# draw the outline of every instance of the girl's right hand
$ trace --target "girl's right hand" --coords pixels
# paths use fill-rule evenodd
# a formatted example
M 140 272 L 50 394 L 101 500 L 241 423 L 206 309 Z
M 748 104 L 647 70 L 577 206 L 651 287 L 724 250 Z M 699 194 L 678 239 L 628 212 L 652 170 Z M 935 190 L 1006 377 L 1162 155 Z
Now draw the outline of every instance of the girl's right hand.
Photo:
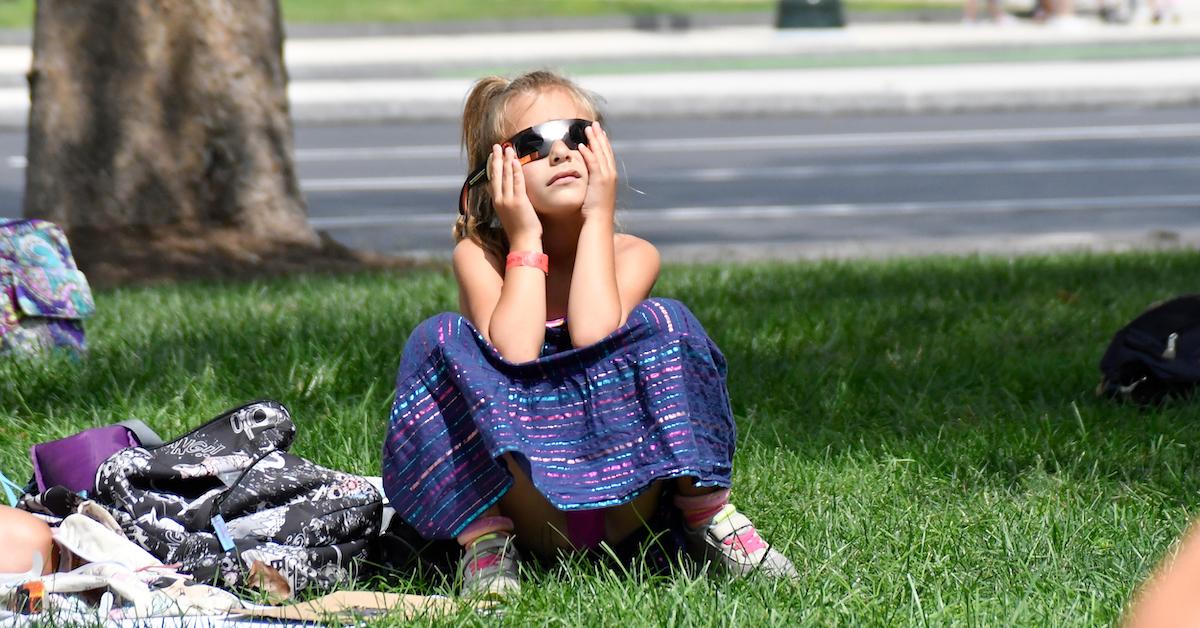
M 494 144 L 489 162 L 490 188 L 495 210 L 510 241 L 534 237 L 541 238 L 541 223 L 527 195 L 521 166 L 517 159 L 514 149 L 510 147 L 503 148 L 498 144 Z

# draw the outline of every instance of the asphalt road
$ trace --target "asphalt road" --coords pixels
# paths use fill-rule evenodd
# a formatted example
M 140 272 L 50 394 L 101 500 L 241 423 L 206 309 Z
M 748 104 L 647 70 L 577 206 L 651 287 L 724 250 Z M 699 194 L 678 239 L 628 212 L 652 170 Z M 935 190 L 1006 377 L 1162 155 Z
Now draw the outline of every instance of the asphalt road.
M 624 229 L 656 242 L 671 259 L 840 256 L 938 251 L 1040 250 L 1079 246 L 1109 246 L 1148 239 L 1168 242 L 1200 233 L 1200 110 L 1154 110 L 869 117 L 655 120 L 612 121 L 609 125 L 618 156 L 624 163 L 619 219 Z M 457 130 L 450 124 L 409 124 L 339 128 L 306 128 L 298 131 L 300 170 L 314 223 L 348 244 L 386 251 L 445 255 L 451 243 L 448 235 L 464 167 L 455 143 Z
M 623 120 L 607 124 L 623 167 L 618 219 L 624 229 L 657 243 L 668 260 L 782 258 L 978 251 L 1046 250 L 1077 247 L 1109 248 L 1152 242 L 1192 241 L 1200 234 L 1200 109 L 1057 112 L 812 118 Z M 313 224 L 351 246 L 437 257 L 447 256 L 452 243 L 449 233 L 465 166 L 457 148 L 457 128 L 444 122 L 297 128 L 297 161 Z M 18 134 L 0 135 L 0 146 L 9 157 L 0 177 L 0 216 L 19 214 L 23 138 Z

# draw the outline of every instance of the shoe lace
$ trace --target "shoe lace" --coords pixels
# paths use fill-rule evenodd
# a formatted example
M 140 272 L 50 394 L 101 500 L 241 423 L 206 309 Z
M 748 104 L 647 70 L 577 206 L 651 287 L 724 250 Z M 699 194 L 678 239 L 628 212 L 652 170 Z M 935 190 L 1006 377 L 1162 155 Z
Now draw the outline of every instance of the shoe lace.
M 502 556 L 498 553 L 490 553 L 474 557 L 468 564 L 466 569 L 471 575 L 475 575 L 502 562 Z
M 768 547 L 752 525 L 741 529 L 729 534 L 721 541 L 724 545 L 728 546 L 749 556 Z
M 498 544 L 490 544 L 486 547 L 480 548 L 480 542 L 498 538 L 497 534 L 493 533 L 482 536 L 474 542 L 468 550 L 470 557 L 464 570 L 468 575 L 473 576 L 503 563 L 509 547 L 508 543 Z
M 721 544 L 741 553 L 748 557 L 761 550 L 770 548 L 759 535 L 755 527 L 747 521 L 745 525 L 734 530 L 721 539 Z M 728 504 L 723 511 L 713 518 L 713 522 L 717 523 L 727 519 L 737 513 L 737 509 L 732 504 Z

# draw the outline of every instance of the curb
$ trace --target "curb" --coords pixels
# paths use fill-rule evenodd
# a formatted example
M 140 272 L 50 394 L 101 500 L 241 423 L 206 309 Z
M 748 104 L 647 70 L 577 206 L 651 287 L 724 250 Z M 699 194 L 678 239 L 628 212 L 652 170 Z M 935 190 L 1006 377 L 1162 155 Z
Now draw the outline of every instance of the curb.
M 804 115 L 814 116 L 984 112 L 1041 110 L 1054 111 L 1127 107 L 1139 108 L 1200 107 L 1200 85 L 1134 91 L 1118 88 L 1082 92 L 1070 89 L 1050 91 L 1014 90 L 985 93 L 923 93 L 884 92 L 865 94 L 793 96 L 760 99 L 729 96 L 658 98 L 650 96 L 608 102 L 605 114 L 627 119 L 678 116 L 714 117 L 727 116 Z M 292 103 L 293 123 L 305 125 L 361 124 L 399 122 L 457 122 L 463 105 L 459 99 L 429 100 L 389 103 Z M 23 128 L 24 117 L 12 118 L 0 111 L 0 128 Z
M 606 115 L 628 118 L 651 118 L 669 116 L 706 116 L 900 114 L 1128 107 L 1144 108 L 1200 106 L 1200 58 L 1149 62 L 1039 64 L 1037 75 L 1030 75 L 1028 66 L 994 65 L 906 68 L 902 71 L 852 70 L 744 71 L 639 75 L 597 75 L 580 77 L 580 85 L 604 97 Z M 293 122 L 304 125 L 437 121 L 457 121 L 471 79 L 415 79 L 384 81 L 296 81 L 288 87 Z M 24 129 L 28 113 L 28 96 L 25 88 L 0 88 L 0 129 Z
M 1200 104 L 1200 59 L 1099 64 L 1075 63 L 1040 64 L 1034 76 L 1027 65 L 986 65 L 908 68 L 895 71 L 873 69 L 849 70 L 749 71 L 639 75 L 599 75 L 580 77 L 580 85 L 605 97 L 605 113 L 626 118 L 649 118 L 667 116 L 778 115 L 823 115 L 986 111 L 1028 109 L 1058 110 L 1079 108 L 1188 106 Z M 291 95 L 293 119 L 304 124 L 459 119 L 463 98 L 472 82 L 468 79 L 361 82 L 314 81 L 292 84 Z M 347 102 L 339 94 L 354 94 L 354 102 Z

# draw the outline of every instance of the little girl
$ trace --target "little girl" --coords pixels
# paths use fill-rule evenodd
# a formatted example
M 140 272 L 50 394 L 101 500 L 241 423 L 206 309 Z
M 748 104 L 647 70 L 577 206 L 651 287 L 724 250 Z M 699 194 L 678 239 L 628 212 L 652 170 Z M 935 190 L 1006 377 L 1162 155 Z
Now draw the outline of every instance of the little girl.
M 404 347 L 384 451 L 384 490 L 398 514 L 426 538 L 456 538 L 465 551 L 460 565 L 463 594 L 504 596 L 517 592 L 517 547 L 546 559 L 563 550 L 588 550 L 605 541 L 613 546 L 643 527 L 666 494 L 682 514 L 692 555 L 736 576 L 758 571 L 774 576 L 795 577 L 794 565 L 760 538 L 752 523 L 728 501 L 736 431 L 725 384 L 726 361 L 694 316 L 678 301 L 648 297 L 659 272 L 659 254 L 649 242 L 614 231 L 617 176 L 614 155 L 592 96 L 554 72 L 537 71 L 509 80 L 493 76 L 478 81 L 467 98 L 461 131 L 470 169 L 461 193 L 452 263 L 459 286 L 459 314 L 441 314 L 419 324 Z

